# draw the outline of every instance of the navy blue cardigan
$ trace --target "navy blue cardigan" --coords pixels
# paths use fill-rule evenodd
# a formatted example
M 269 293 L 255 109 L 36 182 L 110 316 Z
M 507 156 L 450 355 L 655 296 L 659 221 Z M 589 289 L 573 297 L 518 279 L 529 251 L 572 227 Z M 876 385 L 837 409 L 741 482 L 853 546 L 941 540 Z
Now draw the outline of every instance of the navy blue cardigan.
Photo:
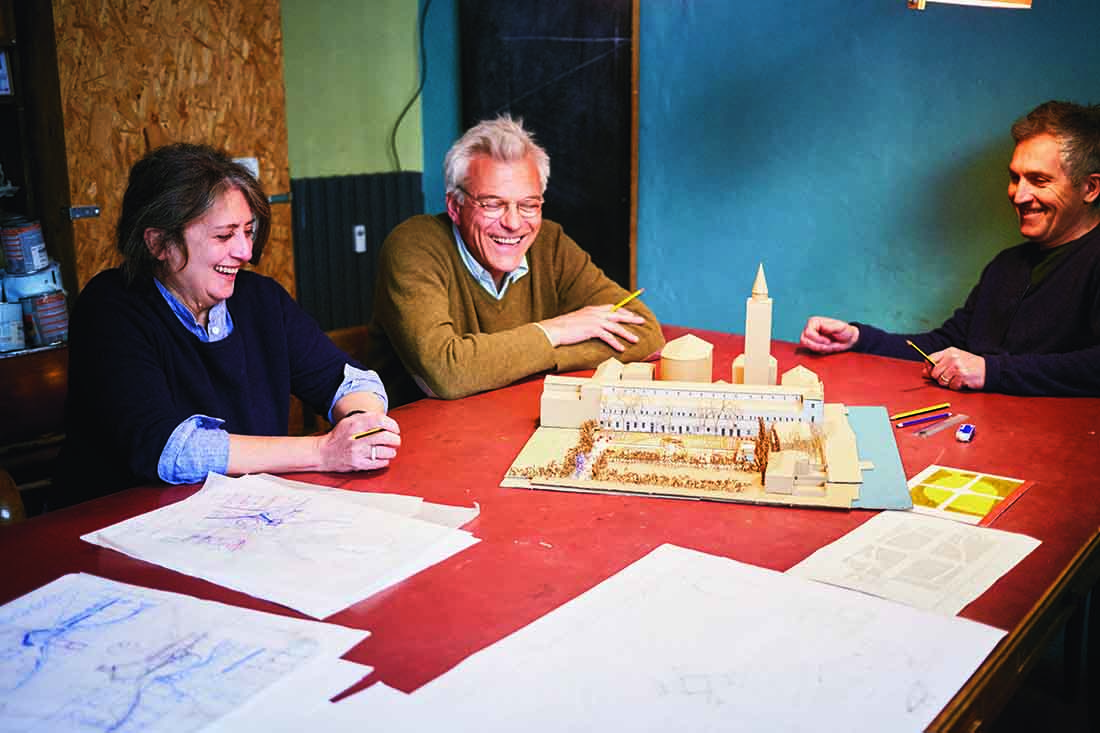
M 942 326 L 925 334 L 892 334 L 859 322 L 860 335 L 855 351 L 920 361 L 921 357 L 904 342 L 909 338 L 928 354 L 952 346 L 985 357 L 986 367 L 985 391 L 1024 395 L 1073 396 L 1100 396 L 1100 225 L 1077 240 L 1060 246 L 1070 248 L 1061 254 L 1049 273 L 1036 285 L 1031 285 L 1031 270 L 1044 256 L 1037 244 L 1029 242 L 1002 251 L 987 266 L 965 302 Z
M 232 434 L 285 436 L 288 430 L 289 396 L 292 392 L 317 413 L 325 415 L 343 378 L 344 364 L 363 368 L 338 349 L 304 310 L 274 280 L 245 270 L 238 273 L 233 296 L 226 302 L 235 327 L 229 337 L 213 343 L 201 342 L 180 323 L 151 279 L 128 286 L 120 269 L 104 270 L 89 282 L 75 303 L 70 326 L 70 371 L 66 410 L 66 436 L 57 477 L 62 504 L 101 495 L 134 485 L 158 481 L 157 462 L 172 431 L 195 413 L 226 420 L 222 427 Z

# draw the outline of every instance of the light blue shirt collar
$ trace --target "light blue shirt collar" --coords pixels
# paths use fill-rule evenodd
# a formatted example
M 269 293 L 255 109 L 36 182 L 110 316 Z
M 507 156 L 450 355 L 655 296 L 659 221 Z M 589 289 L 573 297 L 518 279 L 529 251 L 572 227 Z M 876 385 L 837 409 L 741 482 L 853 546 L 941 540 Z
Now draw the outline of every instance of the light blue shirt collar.
M 168 290 L 158 279 L 154 278 L 156 286 L 180 322 L 201 341 L 210 343 L 219 341 L 229 336 L 233 329 L 233 324 L 225 301 L 221 301 L 211 308 L 208 314 L 208 323 L 206 328 L 199 324 L 191 311 Z
M 496 299 L 502 300 L 510 284 L 520 279 L 528 273 L 529 267 L 527 259 L 525 254 L 520 265 L 514 270 L 506 274 L 502 281 L 499 293 L 492 276 L 481 264 L 477 262 L 466 246 L 457 227 L 452 223 L 453 232 L 460 256 L 468 271 L 486 291 Z

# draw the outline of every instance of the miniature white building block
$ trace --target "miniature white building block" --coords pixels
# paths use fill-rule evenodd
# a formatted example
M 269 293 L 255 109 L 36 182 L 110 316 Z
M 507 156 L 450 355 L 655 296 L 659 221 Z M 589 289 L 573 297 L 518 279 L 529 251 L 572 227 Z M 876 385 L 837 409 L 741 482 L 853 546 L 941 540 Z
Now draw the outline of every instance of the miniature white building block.
M 790 386 L 807 387 L 816 386 L 821 384 L 819 377 L 816 373 L 801 365 L 797 365 L 783 374 L 781 382 L 782 386 Z
M 711 383 L 713 375 L 713 345 L 691 334 L 687 334 L 666 344 L 661 353 L 659 377 L 662 381 L 697 382 Z
M 621 375 L 621 380 L 638 381 L 654 381 L 656 364 L 649 362 L 634 362 L 624 366 Z
M 612 357 L 598 365 L 592 378 L 599 381 L 617 381 L 621 379 L 624 371 L 624 365 L 619 361 Z
M 548 427 L 579 428 L 584 421 L 599 413 L 601 390 L 599 382 L 585 378 L 550 375 L 544 379 L 544 386 L 540 401 L 540 426 Z
M 792 494 L 794 488 L 795 466 L 795 458 L 792 452 L 786 451 L 778 451 L 769 455 L 764 487 L 766 492 L 778 494 Z
M 740 354 L 732 361 L 731 376 L 731 381 L 736 384 L 746 384 L 745 379 L 745 354 Z M 775 385 L 778 368 L 777 360 L 769 354 L 768 359 L 769 361 L 768 382 L 762 384 Z
M 825 496 L 825 474 L 813 463 L 805 452 L 796 450 L 781 450 L 769 454 L 767 470 L 765 474 L 765 491 L 769 493 L 790 494 L 802 496 Z
M 817 374 L 803 366 L 799 365 L 783 373 L 781 380 L 781 386 L 799 389 L 803 390 L 806 394 L 814 394 L 819 396 L 823 399 L 824 391 L 823 384 Z

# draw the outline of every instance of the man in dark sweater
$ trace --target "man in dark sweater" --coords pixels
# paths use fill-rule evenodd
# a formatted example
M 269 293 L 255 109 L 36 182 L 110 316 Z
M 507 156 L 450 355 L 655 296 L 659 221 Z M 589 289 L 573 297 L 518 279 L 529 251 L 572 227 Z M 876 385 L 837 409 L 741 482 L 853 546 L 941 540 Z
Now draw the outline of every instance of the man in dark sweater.
M 1100 107 L 1053 101 L 1042 104 L 1012 126 L 1016 147 L 1009 168 L 1008 196 L 1018 215 L 1021 234 L 1030 241 L 1000 252 L 987 266 L 963 306 L 938 328 L 923 334 L 892 334 L 870 325 L 816 316 L 809 319 L 800 339 L 803 347 L 825 354 L 848 350 L 906 359 L 922 359 L 907 339 L 931 357 L 924 374 L 946 388 L 990 391 L 1026 395 L 1100 396 Z

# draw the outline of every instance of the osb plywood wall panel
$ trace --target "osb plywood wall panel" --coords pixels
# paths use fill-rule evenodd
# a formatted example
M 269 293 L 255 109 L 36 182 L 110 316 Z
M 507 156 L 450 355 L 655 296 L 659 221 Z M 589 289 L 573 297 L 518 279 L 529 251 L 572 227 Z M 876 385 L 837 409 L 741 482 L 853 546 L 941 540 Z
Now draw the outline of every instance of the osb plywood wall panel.
M 76 271 L 81 288 L 96 272 L 119 263 L 112 239 L 130 166 L 152 146 L 175 141 L 213 144 L 236 157 L 255 157 L 259 161 L 261 181 L 269 195 L 289 191 L 279 0 L 53 0 L 71 201 L 73 205 L 98 204 L 103 211 L 99 218 L 74 221 Z M 290 204 L 273 204 L 272 234 L 259 267 L 294 293 Z

